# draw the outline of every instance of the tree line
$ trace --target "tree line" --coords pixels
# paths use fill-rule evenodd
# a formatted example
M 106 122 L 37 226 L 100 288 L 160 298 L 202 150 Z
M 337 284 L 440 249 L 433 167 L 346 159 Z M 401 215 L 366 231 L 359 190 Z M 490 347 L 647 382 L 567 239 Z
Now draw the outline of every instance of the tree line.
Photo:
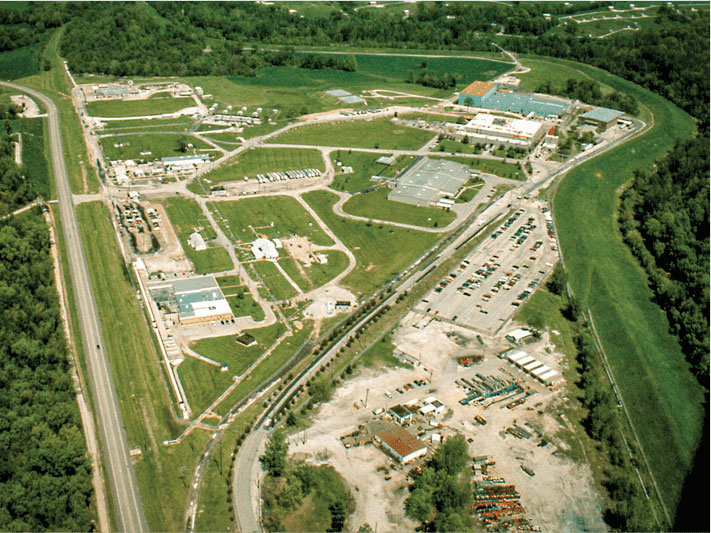
M 625 241 L 646 270 L 656 303 L 665 311 L 673 334 L 678 337 L 685 355 L 697 377 L 708 390 L 709 368 L 709 174 L 709 137 L 700 137 L 680 142 L 650 169 L 637 171 L 631 184 L 623 193 L 619 216 L 620 224 Z
M 84 531 L 93 530 L 92 491 L 90 466 L 86 456 L 86 447 L 69 370 L 67 345 L 63 330 L 49 249 L 49 234 L 42 217 L 35 211 L 0 222 L 0 356 L 0 529 L 16 531 L 54 531 L 61 530 Z

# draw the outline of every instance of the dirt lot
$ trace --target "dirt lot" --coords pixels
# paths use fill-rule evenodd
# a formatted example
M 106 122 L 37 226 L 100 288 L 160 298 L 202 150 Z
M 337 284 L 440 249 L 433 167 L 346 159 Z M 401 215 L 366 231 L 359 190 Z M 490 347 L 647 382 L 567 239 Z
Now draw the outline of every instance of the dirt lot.
M 162 205 L 157 203 L 140 202 L 144 209 L 152 208 L 156 210 L 160 217 L 160 230 L 152 231 L 158 241 L 160 248 L 158 252 L 151 254 L 143 254 L 142 257 L 146 265 L 148 271 L 152 273 L 161 271 L 167 273 L 175 273 L 190 272 L 192 268 L 179 242 L 173 227 Z
M 414 400 L 420 405 L 425 397 L 434 396 L 446 406 L 445 412 L 435 417 L 416 415 L 416 422 L 409 427 L 432 449 L 438 434 L 445 436 L 459 432 L 471 439 L 470 450 L 471 456 L 486 455 L 496 462 L 492 475 L 503 478 L 521 493 L 521 501 L 531 522 L 545 531 L 576 530 L 604 530 L 600 503 L 588 465 L 574 463 L 559 452 L 568 446 L 555 436 L 564 423 L 559 418 L 560 406 L 564 401 L 565 387 L 553 392 L 495 355 L 513 346 L 506 341 L 483 336 L 484 347 L 470 330 L 434 321 L 422 328 L 422 316 L 413 314 L 406 318 L 393 337 L 397 347 L 422 360 L 422 366 L 415 369 L 366 369 L 339 389 L 332 401 L 322 407 L 306 434 L 305 444 L 296 436 L 292 437 L 291 453 L 304 454 L 313 461 L 331 463 L 353 488 L 356 499 L 356 512 L 350 523 L 352 531 L 365 522 L 389 531 L 412 531 L 414 526 L 404 515 L 403 503 L 408 494 L 406 472 L 410 468 L 390 470 L 393 462 L 372 444 L 346 450 L 339 439 L 375 417 L 372 410 Z M 531 395 L 524 404 L 512 409 L 505 408 L 507 400 L 489 406 L 459 404 L 467 392 L 454 382 L 462 378 L 473 379 L 479 374 L 517 383 Z M 561 369 L 561 356 L 551 350 L 546 337 L 522 348 L 553 368 Z M 457 363 L 457 357 L 471 353 L 484 354 L 483 360 L 474 366 L 465 369 Z M 529 438 L 518 438 L 505 432 L 515 424 L 530 434 Z M 404 384 L 432 377 L 429 384 L 405 390 Z M 486 419 L 487 425 L 477 424 L 473 418 L 478 415 Z M 522 470 L 523 465 L 536 473 L 531 477 Z M 368 406 L 357 408 L 354 404 L 363 404 L 367 393 Z M 378 467 L 387 466 L 389 472 L 378 471 Z

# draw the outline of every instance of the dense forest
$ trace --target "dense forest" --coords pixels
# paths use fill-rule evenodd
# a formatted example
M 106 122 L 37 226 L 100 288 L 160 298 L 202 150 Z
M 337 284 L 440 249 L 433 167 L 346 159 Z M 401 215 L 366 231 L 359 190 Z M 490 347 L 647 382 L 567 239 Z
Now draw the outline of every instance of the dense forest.
M 657 303 L 666 312 L 672 331 L 679 339 L 683 349 L 697 377 L 708 389 L 709 355 L 709 178 L 709 137 L 699 137 L 676 144 L 675 148 L 648 170 L 636 172 L 634 179 L 623 195 L 620 216 L 623 233 L 630 248 L 647 270 Z
M 28 178 L 28 170 L 26 166 L 17 166 L 15 162 L 15 146 L 16 136 L 8 119 L 14 115 L 14 110 L 12 106 L 5 111 L 5 119 L 0 122 L 0 216 L 4 215 L 21 206 L 25 205 L 36 197 L 36 193 L 33 189 Z
M 615 91 L 603 94 L 600 84 L 594 80 L 576 80 L 571 78 L 567 80 L 564 86 L 555 85 L 548 81 L 543 83 L 536 88 L 536 92 L 567 97 L 572 99 L 576 99 L 586 103 L 620 110 L 632 115 L 637 115 L 639 110 L 637 101 L 630 95 Z
M 54 285 L 53 267 L 49 252 L 49 234 L 43 218 L 35 211 L 0 222 L 0 529 L 15 531 L 65 530 L 84 531 L 92 529 L 92 490 L 90 468 L 86 455 L 86 447 L 68 366 L 68 353 L 58 306 L 58 297 Z

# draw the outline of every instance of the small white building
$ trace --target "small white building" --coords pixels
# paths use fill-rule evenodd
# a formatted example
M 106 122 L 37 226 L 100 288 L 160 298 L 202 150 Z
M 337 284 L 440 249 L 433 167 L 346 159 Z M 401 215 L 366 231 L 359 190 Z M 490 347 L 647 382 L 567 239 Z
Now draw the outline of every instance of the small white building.
M 205 241 L 201 234 L 197 232 L 193 232 L 189 238 L 188 243 L 194 250 L 198 251 L 202 251 L 208 249 Z
M 533 332 L 529 330 L 521 328 L 516 329 L 510 332 L 506 335 L 506 339 L 514 343 L 520 343 L 529 337 L 533 336 Z
M 276 244 L 272 240 L 264 238 L 259 238 L 252 243 L 251 250 L 256 260 L 263 259 L 277 259 L 279 255 Z

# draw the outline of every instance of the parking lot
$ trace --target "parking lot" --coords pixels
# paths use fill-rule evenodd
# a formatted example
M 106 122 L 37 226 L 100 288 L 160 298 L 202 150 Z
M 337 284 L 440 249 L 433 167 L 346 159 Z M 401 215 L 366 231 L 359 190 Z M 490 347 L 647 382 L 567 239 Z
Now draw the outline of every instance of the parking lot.
M 415 307 L 415 311 L 430 317 L 452 322 L 488 334 L 496 333 L 526 300 L 550 272 L 557 259 L 557 247 L 545 205 L 539 202 L 529 202 L 512 214 L 469 256 L 453 271 L 440 281 Z

